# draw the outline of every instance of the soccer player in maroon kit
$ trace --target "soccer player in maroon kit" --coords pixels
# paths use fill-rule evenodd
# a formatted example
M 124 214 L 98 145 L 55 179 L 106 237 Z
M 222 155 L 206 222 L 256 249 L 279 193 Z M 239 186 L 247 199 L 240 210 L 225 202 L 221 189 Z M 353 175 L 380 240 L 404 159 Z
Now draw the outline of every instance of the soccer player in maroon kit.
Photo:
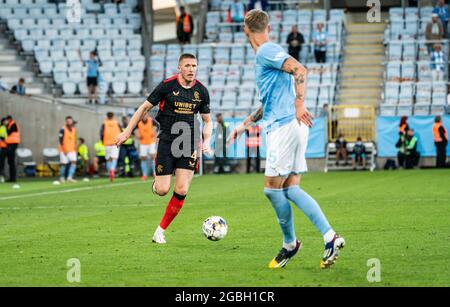
M 169 192 L 171 185 L 171 177 L 175 173 L 175 183 L 173 195 L 167 207 L 164 215 L 153 237 L 153 242 L 161 244 L 166 243 L 164 232 L 179 212 L 182 207 L 195 171 L 198 165 L 198 150 L 201 149 L 204 153 L 211 154 L 210 143 L 212 131 L 212 124 L 209 105 L 210 101 L 208 90 L 196 79 L 197 65 L 197 58 L 191 54 L 182 54 L 179 59 L 179 74 L 161 82 L 134 114 L 125 130 L 116 139 L 117 147 L 127 140 L 131 133 L 143 116 L 159 103 L 159 111 L 156 119 L 160 125 L 160 130 L 156 162 L 156 174 L 152 189 L 155 194 L 163 196 Z M 201 143 L 200 123 L 197 119 L 197 113 L 200 113 L 204 125 L 203 130 L 203 142 Z

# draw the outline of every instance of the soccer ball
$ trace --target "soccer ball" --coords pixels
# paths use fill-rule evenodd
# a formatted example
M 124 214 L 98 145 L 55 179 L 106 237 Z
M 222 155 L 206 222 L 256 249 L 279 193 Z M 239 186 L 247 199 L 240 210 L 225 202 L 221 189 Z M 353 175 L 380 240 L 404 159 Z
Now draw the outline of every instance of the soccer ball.
M 214 241 L 217 241 L 222 239 L 226 236 L 228 228 L 226 221 L 221 217 L 217 216 L 212 216 L 207 218 L 204 222 L 202 226 L 203 233 L 207 239 Z

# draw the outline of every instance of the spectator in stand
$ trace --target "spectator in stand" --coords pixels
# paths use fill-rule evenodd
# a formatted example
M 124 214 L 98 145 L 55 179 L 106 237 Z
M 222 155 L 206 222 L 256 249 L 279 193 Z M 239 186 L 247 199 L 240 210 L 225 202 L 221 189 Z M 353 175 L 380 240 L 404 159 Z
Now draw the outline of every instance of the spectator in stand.
M 414 131 L 413 129 L 409 129 L 406 135 L 405 142 L 405 149 L 406 147 L 405 156 L 405 168 L 407 169 L 411 169 L 417 166 L 419 162 L 420 157 L 420 153 L 417 150 L 417 144 L 418 140 L 416 136 L 414 135 Z
M 437 14 L 439 17 L 444 29 L 444 32 L 447 33 L 447 27 L 450 15 L 448 5 L 445 4 L 445 0 L 438 0 L 437 3 L 436 7 L 433 9 L 433 13 Z
M 328 104 L 324 104 L 319 114 L 319 117 L 325 117 L 326 123 L 328 126 L 329 116 L 329 106 Z
M 84 66 L 88 65 L 87 66 L 87 79 L 88 95 L 88 99 L 87 103 L 91 105 L 94 99 L 96 104 L 98 104 L 97 94 L 97 90 L 99 73 L 99 67 L 100 63 L 97 57 L 97 53 L 95 50 L 90 52 L 89 60 L 85 61 L 83 60 L 80 49 L 79 51 L 78 49 L 79 57 Z
M 428 53 L 431 54 L 433 50 L 433 46 L 436 42 L 434 41 L 438 41 L 443 39 L 444 35 L 444 29 L 442 24 L 437 14 L 433 14 L 432 16 L 432 20 L 427 24 L 425 34 L 426 40 L 431 42 L 427 44 Z
M 357 163 L 362 165 L 363 169 L 367 168 L 366 167 L 366 151 L 364 143 L 362 141 L 361 137 L 358 137 L 353 149 L 352 160 L 352 164 L 353 170 L 356 170 Z
M 267 12 L 268 11 L 268 7 L 269 5 L 268 0 L 250 0 L 249 6 L 249 10 L 256 9 L 260 9 Z
M 335 140 L 336 154 L 336 165 L 339 165 L 339 162 L 343 157 L 344 161 L 344 165 L 347 166 L 348 164 L 347 160 L 348 156 L 347 149 L 347 142 L 342 134 L 339 134 L 339 135 L 336 141 Z
M 292 28 L 291 33 L 288 35 L 286 43 L 288 44 L 288 51 L 289 55 L 290 55 L 298 61 L 300 61 L 300 55 L 302 47 L 302 43 L 303 45 L 305 43 L 303 35 L 299 32 L 298 33 L 298 29 L 296 25 L 293 25 Z
M 431 62 L 430 67 L 432 71 L 432 78 L 433 82 L 442 81 L 444 81 L 445 67 L 447 64 L 444 53 L 442 50 L 442 46 L 439 44 L 435 44 L 434 46 L 434 50 L 431 55 Z
M 18 82 L 19 83 L 15 85 L 11 88 L 10 93 L 19 95 L 24 96 L 30 96 L 26 94 L 25 80 L 24 78 L 20 78 Z
M 229 14 L 230 22 L 239 24 L 243 23 L 245 15 L 246 9 L 244 4 L 242 0 L 235 0 L 234 2 L 230 4 L 229 10 Z M 235 27 L 236 31 L 239 32 L 241 31 L 241 26 L 239 25 Z
M 194 26 L 192 16 L 188 13 L 186 11 L 184 6 L 181 6 L 179 10 L 180 14 L 176 17 L 176 25 L 177 37 L 181 45 L 182 44 L 189 44 L 191 40 L 192 32 L 193 34 Z
M 317 30 L 314 34 L 313 36 L 314 50 L 315 58 L 317 63 L 324 63 L 326 62 L 327 40 L 328 35 L 324 30 L 324 24 L 320 22 L 317 25 Z

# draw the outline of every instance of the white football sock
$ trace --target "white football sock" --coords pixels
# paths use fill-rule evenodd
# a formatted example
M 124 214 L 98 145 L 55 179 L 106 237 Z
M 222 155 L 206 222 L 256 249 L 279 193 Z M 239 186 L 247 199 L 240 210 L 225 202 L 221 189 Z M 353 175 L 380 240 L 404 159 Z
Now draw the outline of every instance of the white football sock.
M 327 231 L 323 236 L 324 242 L 327 243 L 333 240 L 334 237 L 336 233 L 335 232 L 333 229 L 331 229 Z
M 287 251 L 291 251 L 295 249 L 297 244 L 297 240 L 295 240 L 290 243 L 285 243 L 284 241 L 283 245 L 283 249 L 284 247 Z
M 164 234 L 165 230 L 159 226 L 158 226 L 155 232 L 156 233 L 160 234 Z

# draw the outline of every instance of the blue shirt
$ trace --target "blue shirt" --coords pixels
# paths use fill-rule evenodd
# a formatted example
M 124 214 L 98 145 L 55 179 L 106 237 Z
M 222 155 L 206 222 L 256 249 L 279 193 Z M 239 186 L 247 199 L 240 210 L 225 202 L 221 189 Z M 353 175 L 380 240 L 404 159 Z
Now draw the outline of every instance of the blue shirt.
M 326 51 L 327 45 L 327 32 L 315 32 L 314 35 L 314 39 L 316 40 L 314 48 L 318 51 Z
M 285 61 L 290 57 L 282 47 L 275 43 L 267 42 L 258 48 L 256 55 L 255 74 L 256 82 L 259 93 L 259 97 L 263 105 L 263 125 L 267 127 L 267 131 L 289 123 L 296 118 L 296 114 L 295 101 L 296 97 L 293 76 L 283 71 L 282 67 Z
M 98 75 L 98 69 L 99 65 L 97 60 L 92 60 L 90 59 L 86 61 L 87 65 L 87 77 L 97 77 Z
M 433 9 L 433 13 L 438 14 L 438 15 L 442 23 L 448 22 L 449 18 L 449 10 L 447 5 L 445 5 L 442 7 L 437 6 Z

